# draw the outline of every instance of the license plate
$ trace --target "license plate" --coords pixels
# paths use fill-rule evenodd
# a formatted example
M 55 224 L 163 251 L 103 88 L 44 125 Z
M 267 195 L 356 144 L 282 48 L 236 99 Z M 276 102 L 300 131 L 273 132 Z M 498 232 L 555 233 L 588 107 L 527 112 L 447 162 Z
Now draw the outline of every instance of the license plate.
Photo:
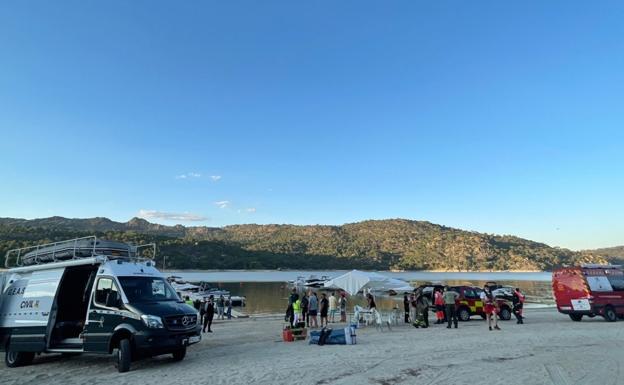
M 200 342 L 201 338 L 201 336 L 191 336 L 188 341 L 190 343 L 188 344 L 192 344 L 195 343 Z
M 588 300 L 586 299 L 578 299 L 574 300 L 571 300 L 571 304 L 573 309 L 577 311 L 587 311 L 591 310 L 591 306 Z

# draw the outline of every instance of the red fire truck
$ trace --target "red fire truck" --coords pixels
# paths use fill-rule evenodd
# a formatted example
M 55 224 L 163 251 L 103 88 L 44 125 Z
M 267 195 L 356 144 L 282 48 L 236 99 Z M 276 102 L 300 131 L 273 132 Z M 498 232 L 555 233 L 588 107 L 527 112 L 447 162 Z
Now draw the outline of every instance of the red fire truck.
M 554 271 L 552 277 L 553 293 L 558 311 L 569 316 L 574 321 L 580 321 L 585 316 L 593 317 L 599 315 L 603 317 L 610 322 L 616 321 L 618 317 L 624 317 L 624 272 L 619 265 L 604 265 L 588 264 L 579 266 L 562 268 Z

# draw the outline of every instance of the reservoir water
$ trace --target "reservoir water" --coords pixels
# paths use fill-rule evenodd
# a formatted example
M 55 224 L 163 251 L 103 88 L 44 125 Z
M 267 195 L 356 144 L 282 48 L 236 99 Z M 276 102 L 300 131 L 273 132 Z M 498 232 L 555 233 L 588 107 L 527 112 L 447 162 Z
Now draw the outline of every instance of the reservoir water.
M 229 290 L 234 295 L 239 295 L 247 297 L 247 306 L 242 310 L 246 313 L 257 315 L 283 313 L 286 307 L 287 300 L 291 287 L 286 282 L 290 280 L 294 280 L 299 276 L 307 277 L 310 275 L 336 277 L 347 271 L 278 271 L 268 270 L 240 271 L 198 271 L 186 270 L 184 271 L 168 271 L 163 274 L 170 275 L 176 275 L 189 282 L 209 282 L 213 286 Z M 428 282 L 441 282 L 451 285 L 468 284 L 482 286 L 488 281 L 495 281 L 502 284 L 518 287 L 528 296 L 527 300 L 535 304 L 552 304 L 551 282 L 551 272 L 531 272 L 527 273 L 507 272 L 428 272 L 420 271 L 388 272 L 382 271 L 378 272 L 393 278 L 398 278 L 407 281 L 414 286 Z M 395 306 L 402 306 L 403 295 L 399 295 L 392 297 L 377 297 L 376 301 L 380 309 L 390 309 Z M 349 308 L 357 304 L 364 305 L 365 301 L 362 295 L 349 297 Z

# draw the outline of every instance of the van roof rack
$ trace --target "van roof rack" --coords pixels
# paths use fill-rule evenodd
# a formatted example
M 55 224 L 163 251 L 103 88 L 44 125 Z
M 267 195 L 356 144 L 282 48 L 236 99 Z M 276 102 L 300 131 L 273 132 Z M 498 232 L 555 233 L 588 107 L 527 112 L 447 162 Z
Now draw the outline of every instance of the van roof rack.
M 32 246 L 13 249 L 8 251 L 5 255 L 5 268 L 18 267 L 43 264 L 74 259 L 79 259 L 100 256 L 104 256 L 110 259 L 118 259 L 122 258 L 131 259 L 145 259 L 140 254 L 140 250 L 148 248 L 152 249 L 151 259 L 154 259 L 156 254 L 156 247 L 155 243 L 137 245 L 133 245 L 128 243 L 111 241 L 98 239 L 94 234 L 93 236 L 83 237 L 50 243 Z
M 613 268 L 622 268 L 622 265 L 606 264 L 595 264 L 589 263 L 587 264 L 581 264 L 581 267 L 584 268 L 600 268 L 604 269 Z

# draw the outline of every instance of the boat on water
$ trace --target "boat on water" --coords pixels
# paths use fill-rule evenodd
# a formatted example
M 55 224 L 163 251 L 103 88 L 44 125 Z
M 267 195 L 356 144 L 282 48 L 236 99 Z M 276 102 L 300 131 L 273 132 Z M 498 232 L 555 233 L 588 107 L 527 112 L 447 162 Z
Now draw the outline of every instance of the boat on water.
M 290 285 L 298 286 L 302 286 L 304 285 L 306 281 L 306 277 L 302 276 L 297 276 L 297 278 L 293 280 L 289 280 L 286 282 Z
M 314 275 L 312 275 L 308 277 L 308 278 L 305 282 L 304 286 L 310 287 L 317 288 L 323 287 L 324 283 L 330 280 L 330 277 L 325 275 L 318 277 Z
M 323 287 L 324 283 L 330 280 L 330 277 L 325 275 L 319 277 L 313 274 L 307 277 L 303 276 L 299 276 L 294 280 L 290 280 L 286 282 L 289 284 L 295 286 L 303 286 L 307 287 L 318 288 Z
M 166 279 L 176 291 L 183 298 L 187 296 L 193 301 L 197 300 L 201 301 L 212 295 L 215 299 L 221 297 L 230 298 L 232 302 L 232 306 L 238 307 L 242 307 L 246 305 L 246 297 L 242 296 L 233 295 L 227 290 L 212 287 L 208 282 L 200 282 L 199 285 L 183 281 L 180 277 L 175 276 L 171 276 Z

